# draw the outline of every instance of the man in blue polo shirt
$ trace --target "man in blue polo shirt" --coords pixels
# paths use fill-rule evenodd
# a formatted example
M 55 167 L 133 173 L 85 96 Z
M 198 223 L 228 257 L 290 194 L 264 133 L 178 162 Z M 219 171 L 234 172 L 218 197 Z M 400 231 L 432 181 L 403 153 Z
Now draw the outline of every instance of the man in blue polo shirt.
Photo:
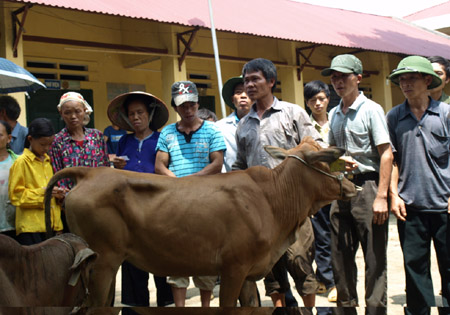
M 220 173 L 222 168 L 224 151 L 226 147 L 222 134 L 214 123 L 200 119 L 197 114 L 199 106 L 197 89 L 194 83 L 189 81 L 182 81 L 172 84 L 172 98 L 171 105 L 181 118 L 178 122 L 167 126 L 162 130 L 156 148 L 157 152 L 155 166 L 155 173 L 175 177 L 182 177 L 190 175 L 204 175 Z M 211 277 L 194 277 L 194 283 L 200 290 L 202 307 L 209 306 L 212 288 L 214 288 L 217 276 Z M 189 285 L 189 278 L 169 277 L 169 282 L 172 286 L 172 290 L 176 306 L 184 306 L 187 286 Z
M 28 133 L 28 129 L 20 124 L 17 120 L 20 117 L 21 109 L 16 99 L 8 95 L 3 95 L 5 96 L 0 96 L 0 120 L 4 120 L 11 126 L 12 130 L 11 134 L 12 138 L 10 144 L 11 149 L 17 154 L 22 154 L 24 149 L 25 139 Z
M 406 99 L 405 102 L 393 108 L 387 115 L 387 122 L 393 149 L 395 165 L 393 170 L 390 189 L 391 210 L 398 219 L 398 231 L 403 253 L 406 278 L 407 314 L 430 314 L 429 306 L 436 306 L 430 270 L 430 252 L 431 238 L 434 243 L 442 284 L 442 302 L 444 307 L 449 307 L 450 293 L 450 276 L 449 231 L 448 222 L 450 211 L 450 170 L 449 166 L 450 152 L 450 105 L 434 100 L 429 95 L 429 91 L 441 85 L 442 80 L 433 70 L 431 63 L 425 57 L 411 56 L 403 59 L 389 77 L 394 84 L 399 85 Z

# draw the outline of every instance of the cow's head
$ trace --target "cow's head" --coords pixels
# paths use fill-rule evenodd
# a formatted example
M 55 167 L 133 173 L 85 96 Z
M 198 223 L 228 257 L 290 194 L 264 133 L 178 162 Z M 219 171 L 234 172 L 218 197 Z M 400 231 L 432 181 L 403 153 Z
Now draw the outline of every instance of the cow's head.
M 83 306 L 89 293 L 87 289 L 89 283 L 90 273 L 95 262 L 98 256 L 98 254 L 91 250 L 86 242 L 80 237 L 70 233 L 65 233 L 55 237 L 68 243 L 73 250 L 74 256 L 72 265 L 69 270 L 70 276 L 64 294 L 62 305 L 67 306 Z
M 281 148 L 270 146 L 265 146 L 265 149 L 272 157 L 285 160 L 288 157 L 295 159 L 302 163 L 318 175 L 311 178 L 313 180 L 317 179 L 329 183 L 334 183 L 334 185 L 326 185 L 327 191 L 329 194 L 329 201 L 338 199 L 347 200 L 356 195 L 357 188 L 354 184 L 344 177 L 343 173 L 337 172 L 331 172 L 329 164 L 337 160 L 340 156 L 344 154 L 345 150 L 337 147 L 321 148 L 311 137 L 307 137 L 296 147 L 289 150 L 285 150 Z

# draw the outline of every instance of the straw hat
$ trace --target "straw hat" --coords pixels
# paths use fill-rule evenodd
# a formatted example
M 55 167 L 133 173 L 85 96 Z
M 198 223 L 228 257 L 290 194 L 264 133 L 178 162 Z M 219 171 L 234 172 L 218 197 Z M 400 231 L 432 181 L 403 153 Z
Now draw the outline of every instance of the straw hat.
M 130 131 L 134 131 L 131 124 L 128 119 L 126 111 L 123 105 L 129 96 L 134 95 L 141 95 L 143 100 L 147 100 L 150 107 L 150 121 L 149 125 L 150 129 L 155 130 L 160 129 L 167 121 L 169 117 L 169 113 L 167 107 L 162 100 L 149 93 L 144 92 L 140 91 L 135 91 L 122 94 L 114 98 L 111 102 L 108 107 L 107 113 L 110 120 L 113 124 L 118 126 L 122 129 Z

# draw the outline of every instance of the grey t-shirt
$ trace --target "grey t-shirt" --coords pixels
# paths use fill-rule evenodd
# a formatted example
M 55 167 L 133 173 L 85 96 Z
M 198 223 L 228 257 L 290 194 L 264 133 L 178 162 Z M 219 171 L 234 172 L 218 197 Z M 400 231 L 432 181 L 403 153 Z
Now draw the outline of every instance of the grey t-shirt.
M 399 168 L 399 181 L 398 185 L 399 195 L 407 205 L 419 211 L 440 212 L 446 212 L 450 193 L 450 169 L 449 165 L 450 147 L 450 105 L 430 99 L 430 104 L 419 122 L 410 109 L 407 101 L 393 108 L 387 115 L 387 121 L 395 159 Z
M 389 135 L 387 128 L 384 110 L 380 105 L 372 101 L 360 93 L 345 115 L 341 109 L 341 103 L 330 111 L 329 115 L 330 125 L 328 144 L 337 146 L 346 149 L 346 154 L 351 155 L 358 164 L 358 168 L 353 173 L 379 172 L 380 164 L 380 158 L 377 147 L 378 145 L 385 144 L 390 142 Z
M 233 170 L 246 168 L 259 165 L 265 166 L 272 169 L 283 161 L 272 158 L 264 149 L 265 144 L 279 147 L 285 149 L 290 149 L 299 144 L 304 137 L 310 136 L 315 140 L 322 140 L 319 134 L 312 124 L 308 115 L 304 109 L 297 105 L 279 100 L 275 97 L 271 108 L 265 112 L 262 118 L 260 119 L 255 109 L 255 103 L 252 107 L 248 115 L 241 119 L 238 125 L 236 134 L 237 152 L 237 158 L 233 166 Z

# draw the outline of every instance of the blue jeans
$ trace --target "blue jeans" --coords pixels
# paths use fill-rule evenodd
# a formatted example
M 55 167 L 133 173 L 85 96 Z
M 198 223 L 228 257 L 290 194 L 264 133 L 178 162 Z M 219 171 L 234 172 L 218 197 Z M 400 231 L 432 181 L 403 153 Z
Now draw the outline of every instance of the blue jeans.
M 331 261 L 331 243 L 330 220 L 330 212 L 331 204 L 325 206 L 317 212 L 311 220 L 314 232 L 315 244 L 315 260 L 317 268 L 316 271 L 316 276 L 320 282 L 321 282 L 329 289 L 335 286 L 334 278 Z

